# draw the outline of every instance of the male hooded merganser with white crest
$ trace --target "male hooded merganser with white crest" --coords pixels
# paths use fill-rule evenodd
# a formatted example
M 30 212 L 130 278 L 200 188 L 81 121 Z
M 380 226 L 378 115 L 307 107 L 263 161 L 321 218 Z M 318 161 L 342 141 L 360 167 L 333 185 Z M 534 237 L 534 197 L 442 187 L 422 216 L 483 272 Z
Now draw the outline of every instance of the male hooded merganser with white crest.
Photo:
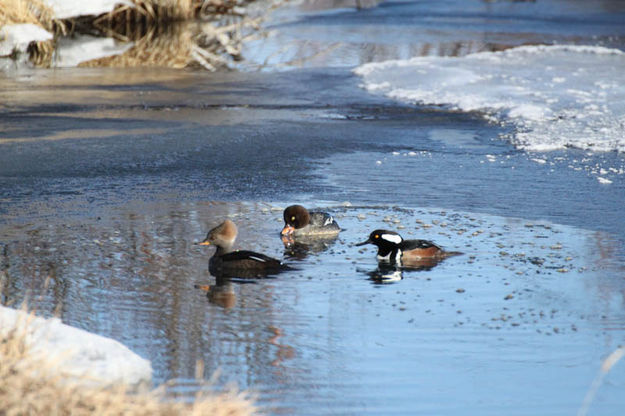
M 203 245 L 215 245 L 217 249 L 209 262 L 209 270 L 214 276 L 231 277 L 241 277 L 245 278 L 262 277 L 288 269 L 290 268 L 278 260 L 270 257 L 263 254 L 245 250 L 233 250 L 232 247 L 237 236 L 237 227 L 231 220 L 226 219 L 223 223 L 209 231 L 206 238 L 198 244 Z
M 388 262 L 411 267 L 414 265 L 420 267 L 425 260 L 428 266 L 433 267 L 432 261 L 436 262 L 450 256 L 462 254 L 459 252 L 451 252 L 445 251 L 440 247 L 432 242 L 427 240 L 404 240 L 397 232 L 379 229 L 371 232 L 367 240 L 355 245 L 360 246 L 367 244 L 375 244 L 378 248 L 377 259 L 380 261 Z
M 282 236 L 323 236 L 325 237 L 336 236 L 341 230 L 338 224 L 330 214 L 318 211 L 309 211 L 304 207 L 300 205 L 291 205 L 285 209 L 283 214 L 285 225 L 281 232 Z

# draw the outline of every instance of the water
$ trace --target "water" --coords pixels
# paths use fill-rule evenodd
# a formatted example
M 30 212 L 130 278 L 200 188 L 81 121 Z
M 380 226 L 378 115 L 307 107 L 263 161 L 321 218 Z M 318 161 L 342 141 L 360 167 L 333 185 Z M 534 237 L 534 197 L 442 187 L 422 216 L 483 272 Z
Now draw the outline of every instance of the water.
M 42 311 L 59 310 L 64 322 L 118 339 L 153 362 L 157 383 L 176 376 L 182 384 L 193 377 L 196 360 L 204 360 L 208 374 L 221 369 L 220 382 L 235 380 L 241 387 L 258 391 L 261 404 L 275 413 L 382 413 L 439 412 L 453 415 L 469 408 L 480 413 L 495 413 L 514 408 L 521 414 L 530 410 L 525 402 L 558 414 L 576 411 L 603 355 L 619 344 L 624 320 L 621 295 L 625 281 L 613 277 L 622 271 L 622 259 L 609 248 L 615 243 L 608 234 L 542 222 L 433 209 L 394 209 L 388 206 L 327 206 L 347 231 L 319 251 L 302 252 L 281 246 L 277 233 L 281 224 L 279 206 L 259 203 L 186 203 L 131 203 L 109 209 L 106 216 L 24 225 L 17 231 L 18 238 L 5 245 L 4 263 L 8 266 L 10 299 L 27 292 Z M 249 284 L 227 283 L 208 297 L 193 284 L 220 285 L 207 272 L 208 249 L 191 244 L 203 237 L 206 227 L 227 216 L 241 225 L 238 245 L 284 258 L 298 270 Z M 402 280 L 393 284 L 378 284 L 373 250 L 353 247 L 352 243 L 363 239 L 373 226 L 399 227 L 403 235 L 431 238 L 448 249 L 465 252 L 424 271 L 402 271 Z M 603 391 L 609 396 L 620 397 L 621 374 L 617 369 Z M 456 400 L 445 400 L 452 393 Z M 515 383 L 506 382 L 514 375 Z
M 174 392 L 189 396 L 198 388 L 193 380 L 197 360 L 205 362 L 206 379 L 219 370 L 218 385 L 232 382 L 258 393 L 259 402 L 269 414 L 568 414 L 577 412 L 604 358 L 624 342 L 625 224 L 621 216 L 625 200 L 624 177 L 608 170 L 625 165 L 622 153 L 565 148 L 552 152 L 526 152 L 509 140 L 515 127 L 488 122 L 482 115 L 396 101 L 366 92 L 352 71 L 349 54 L 338 68 L 319 67 L 280 72 L 209 74 L 196 71 L 92 69 L 23 72 L 0 78 L 0 276 L 6 281 L 2 302 L 20 302 L 26 298 L 44 315 L 58 314 L 66 323 L 117 339 L 153 362 L 156 383 L 175 378 Z M 239 225 L 237 246 L 284 259 L 296 269 L 275 277 L 250 283 L 218 281 L 207 272 L 212 249 L 192 244 L 226 217 Z M 373 248 L 353 246 L 376 228 L 395 229 L 408 238 L 429 238 L 447 249 L 464 252 L 426 270 L 401 270 L 390 283 L 382 283 Z M 361 20 L 370 14 L 389 13 L 387 24 L 407 21 L 406 9 L 449 18 L 469 13 L 441 9 L 438 2 L 390 3 L 365 11 L 340 9 L 316 19 L 316 11 L 278 29 L 285 36 L 324 21 L 342 35 L 365 28 Z M 344 229 L 336 241 L 286 248 L 278 237 L 283 208 L 294 202 L 330 211 Z M 527 9 L 565 10 L 566 19 L 530 37 L 569 36 L 587 3 L 472 3 L 473 8 L 507 9 L 516 29 L 538 19 Z M 590 408 L 590 414 L 620 415 L 625 406 L 623 362 L 609 372 Z M 610 23 L 618 11 L 599 8 L 576 35 L 586 42 L 602 31 L 595 44 L 604 44 L 615 31 Z M 487 23 L 475 24 L 474 33 L 491 30 Z M 209 297 L 195 285 L 212 285 Z M 431 40 L 447 41 L 431 33 Z

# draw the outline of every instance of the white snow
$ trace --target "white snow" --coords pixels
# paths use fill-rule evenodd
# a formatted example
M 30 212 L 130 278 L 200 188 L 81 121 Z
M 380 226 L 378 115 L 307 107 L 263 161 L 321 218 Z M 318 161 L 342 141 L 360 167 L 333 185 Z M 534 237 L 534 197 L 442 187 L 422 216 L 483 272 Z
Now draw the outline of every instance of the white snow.
M 45 3 L 52 8 L 55 18 L 61 19 L 80 16 L 95 15 L 95 16 L 112 11 L 117 4 L 126 5 L 134 7 L 130 1 L 120 0 L 44 0 Z
M 53 35 L 37 25 L 27 23 L 29 24 L 21 24 L 7 25 L 0 28 L 0 57 L 12 54 L 14 50 L 25 51 L 29 43 L 35 41 L 44 41 L 51 40 Z
M 64 375 L 70 377 L 87 377 L 90 383 L 95 383 L 106 386 L 122 383 L 130 385 L 137 385 L 145 383 L 151 383 L 152 369 L 150 362 L 142 358 L 117 341 L 66 325 L 56 318 L 47 319 L 29 316 L 26 312 L 0 306 L 0 334 L 4 334 L 15 328 L 28 330 L 26 340 L 34 356 L 41 354 L 42 357 L 58 364 Z
M 0 28 L 0 57 L 7 56 L 13 53 L 14 50 L 24 52 L 27 48 L 28 44 L 35 41 L 45 41 L 53 39 L 53 35 L 39 26 L 32 24 L 13 24 L 4 26 Z M 99 15 L 112 11 L 116 5 L 126 5 L 131 7 L 135 7 L 130 1 L 124 0 L 44 0 L 45 3 L 52 8 L 55 18 L 60 19 L 91 15 Z M 112 49 L 111 45 L 107 44 L 103 46 L 100 45 L 98 51 L 105 49 Z M 105 51 L 104 53 L 96 56 L 93 52 L 94 58 L 112 55 Z M 88 60 L 83 58 L 80 62 Z
M 135 44 L 132 42 L 120 43 L 111 38 L 98 38 L 91 36 L 78 36 L 71 39 L 60 39 L 54 57 L 54 67 L 74 67 L 83 62 L 104 57 L 119 55 L 123 53 Z
M 362 77 L 364 87 L 373 92 L 382 93 L 397 100 L 430 105 L 444 105 L 456 110 L 483 112 L 487 119 L 514 126 L 515 132 L 511 139 L 518 148 L 539 152 L 571 147 L 601 151 L 625 151 L 625 53 L 619 50 L 592 46 L 524 46 L 500 52 L 483 52 L 460 57 L 418 57 L 410 59 L 367 64 L 356 68 L 354 72 Z

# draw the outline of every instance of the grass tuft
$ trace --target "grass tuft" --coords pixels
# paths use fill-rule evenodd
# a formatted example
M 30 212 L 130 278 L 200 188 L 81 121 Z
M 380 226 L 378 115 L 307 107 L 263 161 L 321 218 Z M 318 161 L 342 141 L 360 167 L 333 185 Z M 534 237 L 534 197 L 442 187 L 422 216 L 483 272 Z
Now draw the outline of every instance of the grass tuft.
M 168 401 L 165 393 L 166 387 L 162 386 L 152 391 L 132 393 L 127 386 L 118 386 L 111 388 L 85 387 L 86 383 L 62 378 L 54 362 L 50 362 L 41 357 L 31 354 L 26 341 L 29 322 L 22 322 L 14 329 L 6 332 L 0 336 L 0 415 L 40 415 L 44 414 L 57 415 L 122 415 L 126 416 L 153 415 L 159 416 L 188 415 L 239 416 L 253 415 L 257 410 L 248 394 L 232 390 L 219 394 L 198 393 L 193 403 L 187 403 Z

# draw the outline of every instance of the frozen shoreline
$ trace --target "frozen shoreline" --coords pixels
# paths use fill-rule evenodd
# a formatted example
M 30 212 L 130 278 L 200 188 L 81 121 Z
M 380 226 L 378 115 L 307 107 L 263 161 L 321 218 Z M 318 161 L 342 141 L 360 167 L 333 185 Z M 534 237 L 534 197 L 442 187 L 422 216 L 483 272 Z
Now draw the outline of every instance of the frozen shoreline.
M 0 306 L 0 334 L 5 334 L 15 329 L 26 332 L 26 342 L 31 349 L 34 357 L 41 357 L 47 362 L 54 362 L 67 378 L 81 380 L 88 379 L 89 383 L 105 386 L 124 384 L 132 386 L 150 385 L 152 378 L 151 362 L 139 356 L 122 344 L 114 340 L 63 324 L 58 318 L 46 319 L 34 316 L 23 311 Z
M 625 64 L 625 53 L 619 50 L 595 46 L 563 46 L 523 46 L 499 52 L 482 52 L 460 57 L 420 57 L 404 60 L 395 60 L 363 65 L 353 71 L 363 79 L 363 86 L 369 91 L 382 94 L 400 101 L 429 105 L 441 105 L 465 112 L 483 112 L 487 119 L 516 128 L 510 140 L 518 148 L 532 152 L 543 152 L 571 147 L 595 151 L 625 151 L 625 76 L 622 69 Z

